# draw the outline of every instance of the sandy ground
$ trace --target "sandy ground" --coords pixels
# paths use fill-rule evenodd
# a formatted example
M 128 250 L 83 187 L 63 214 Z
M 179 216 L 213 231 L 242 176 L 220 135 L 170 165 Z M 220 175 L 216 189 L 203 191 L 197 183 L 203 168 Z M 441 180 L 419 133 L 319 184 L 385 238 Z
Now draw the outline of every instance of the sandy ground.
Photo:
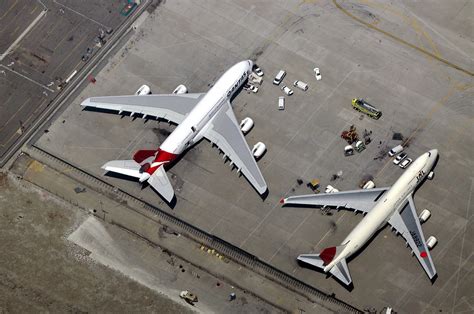
M 88 216 L 84 213 L 73 209 L 45 193 L 30 186 L 24 186 L 0 173 L 0 257 L 0 313 L 7 312 L 133 312 L 186 313 L 193 312 L 184 305 L 179 304 L 127 278 L 118 272 L 96 263 L 87 255 L 91 254 L 66 239 Z

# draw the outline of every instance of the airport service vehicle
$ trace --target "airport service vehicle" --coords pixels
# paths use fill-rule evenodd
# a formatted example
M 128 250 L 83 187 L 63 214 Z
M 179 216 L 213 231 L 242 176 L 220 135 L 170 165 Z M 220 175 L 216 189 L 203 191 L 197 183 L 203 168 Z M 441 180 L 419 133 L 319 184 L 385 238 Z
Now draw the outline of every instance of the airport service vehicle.
M 340 191 L 334 187 L 330 185 L 327 185 L 326 190 L 325 188 L 325 193 L 336 193 Z
M 256 67 L 254 70 L 255 73 L 260 77 L 264 76 L 264 73 L 260 67 Z
M 307 83 L 297 80 L 295 81 L 294 81 L 293 85 L 298 88 L 304 91 L 307 91 L 308 90 L 308 86 Z
M 396 145 L 398 146 L 393 147 L 388 153 L 390 157 L 392 157 L 397 154 L 403 151 L 404 149 L 405 148 L 401 145 Z
M 281 88 L 281 89 L 286 95 L 291 96 L 293 94 L 293 90 L 292 90 L 288 87 L 285 85 L 284 84 Z
M 359 99 L 355 98 L 353 99 L 352 100 L 352 105 L 354 109 L 363 113 L 374 119 L 379 119 L 383 113 L 368 103 L 363 99 Z
M 139 96 L 144 95 L 148 95 L 152 93 L 150 87 L 146 85 L 142 85 L 136 92 L 135 95 Z
M 352 145 L 348 145 L 346 146 L 345 146 L 344 150 L 344 154 L 347 158 L 347 156 L 351 156 L 354 155 L 354 149 Z
M 360 140 L 355 143 L 355 148 L 358 153 L 359 153 L 366 149 L 366 148 L 365 144 L 361 141 Z
M 399 154 L 393 161 L 393 162 L 395 165 L 399 165 L 401 161 L 405 159 L 407 156 L 407 154 L 403 152 Z
M 183 94 L 187 93 L 187 89 L 185 85 L 181 84 L 182 85 L 179 85 L 174 89 L 172 93 L 175 94 Z
M 248 180 L 259 194 L 264 194 L 267 190 L 267 185 L 260 171 L 241 130 L 231 106 L 230 100 L 240 87 L 247 79 L 251 71 L 253 63 L 250 59 L 235 64 L 221 76 L 207 93 L 168 94 L 143 96 L 113 96 L 88 98 L 81 103 L 82 107 L 96 108 L 118 112 L 118 115 L 128 111 L 133 116 L 138 114 L 145 119 L 155 118 L 179 124 L 174 130 L 157 149 L 147 150 L 140 150 L 135 153 L 132 160 L 116 160 L 105 163 L 102 168 L 108 171 L 137 178 L 139 182 L 147 182 L 169 203 L 174 197 L 174 191 L 164 168 L 169 166 L 183 153 L 203 138 L 207 139 L 218 147 L 224 154 L 224 158 L 228 158 L 232 161 L 231 165 L 236 167 Z
M 399 167 L 403 169 L 407 168 L 409 164 L 411 164 L 412 161 L 414 161 L 410 158 L 405 158 L 399 165 Z
M 284 110 L 285 108 L 285 100 L 284 96 L 280 96 L 278 100 L 278 109 L 280 110 Z
M 254 156 L 257 160 L 261 158 L 262 156 L 266 151 L 266 146 L 264 143 L 260 142 L 259 142 L 255 144 L 252 150 L 252 152 Z
M 245 134 L 249 132 L 252 128 L 254 125 L 254 121 L 249 117 L 247 117 L 243 119 L 240 124 L 241 131 Z
M 313 70 L 315 73 L 315 77 L 317 81 L 318 79 L 318 81 L 322 79 L 319 68 L 315 67 Z
M 274 82 L 273 80 L 273 84 L 278 85 L 280 84 L 283 79 L 286 75 L 286 71 L 282 70 L 280 70 L 275 77 Z
M 246 83 L 243 88 L 244 90 L 254 92 L 252 93 L 257 93 L 259 88 L 254 85 L 247 83 Z
M 262 77 L 259 77 L 259 76 L 252 72 L 249 76 L 249 77 L 248 81 L 254 84 L 257 84 L 261 85 L 263 81 Z
M 199 301 L 198 300 L 197 296 L 187 290 L 185 290 L 180 292 L 179 296 L 187 302 L 191 304 L 192 304 Z
M 438 156 L 438 151 L 434 149 L 420 155 L 399 178 L 392 187 L 344 191 L 332 194 L 293 196 L 280 200 L 285 205 L 311 205 L 320 207 L 341 208 L 352 209 L 356 212 L 363 212 L 365 216 L 343 241 L 340 245 L 323 249 L 319 254 L 303 254 L 298 256 L 297 260 L 314 266 L 330 273 L 337 279 L 346 285 L 350 285 L 352 281 L 347 265 L 346 260 L 362 248 L 374 235 L 380 229 L 388 223 L 397 233 L 402 235 L 430 279 L 436 277 L 436 270 L 429 252 L 429 248 L 423 234 L 413 199 L 413 192 L 432 169 Z

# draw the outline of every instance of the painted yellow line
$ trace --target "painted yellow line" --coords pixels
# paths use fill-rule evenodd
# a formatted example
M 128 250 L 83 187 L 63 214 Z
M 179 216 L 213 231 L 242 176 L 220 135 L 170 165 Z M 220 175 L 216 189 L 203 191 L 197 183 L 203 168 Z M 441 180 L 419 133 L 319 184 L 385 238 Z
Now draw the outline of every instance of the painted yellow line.
M 400 38 L 395 36 L 390 33 L 379 28 L 371 24 L 366 22 L 350 13 L 337 3 L 337 0 L 332 0 L 335 6 L 342 12 L 351 18 L 360 23 L 368 27 L 369 28 L 381 33 L 402 44 L 414 49 L 432 58 L 441 62 L 450 67 L 466 74 L 470 76 L 474 76 L 474 73 L 459 66 L 443 58 L 439 57 L 432 53 L 410 43 Z

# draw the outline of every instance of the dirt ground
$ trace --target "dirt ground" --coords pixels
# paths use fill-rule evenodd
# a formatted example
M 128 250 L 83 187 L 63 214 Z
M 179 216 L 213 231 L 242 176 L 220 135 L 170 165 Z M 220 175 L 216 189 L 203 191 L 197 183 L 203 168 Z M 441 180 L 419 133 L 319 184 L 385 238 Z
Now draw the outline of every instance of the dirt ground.
M 73 244 L 67 240 L 68 235 L 72 232 L 87 218 L 87 214 L 72 208 L 68 205 L 29 185 L 23 184 L 0 173 L 0 313 L 53 312 L 131 312 L 191 313 L 190 309 L 167 298 L 147 288 L 104 266 L 94 263 L 88 256 L 89 252 Z

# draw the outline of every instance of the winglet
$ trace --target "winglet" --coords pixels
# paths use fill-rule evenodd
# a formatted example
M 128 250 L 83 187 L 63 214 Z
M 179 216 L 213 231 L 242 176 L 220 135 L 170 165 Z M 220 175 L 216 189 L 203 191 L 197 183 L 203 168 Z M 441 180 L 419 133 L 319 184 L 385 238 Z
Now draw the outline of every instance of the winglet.
M 279 202 L 281 203 L 279 204 L 285 204 L 285 200 L 287 200 L 285 198 L 281 198 Z

